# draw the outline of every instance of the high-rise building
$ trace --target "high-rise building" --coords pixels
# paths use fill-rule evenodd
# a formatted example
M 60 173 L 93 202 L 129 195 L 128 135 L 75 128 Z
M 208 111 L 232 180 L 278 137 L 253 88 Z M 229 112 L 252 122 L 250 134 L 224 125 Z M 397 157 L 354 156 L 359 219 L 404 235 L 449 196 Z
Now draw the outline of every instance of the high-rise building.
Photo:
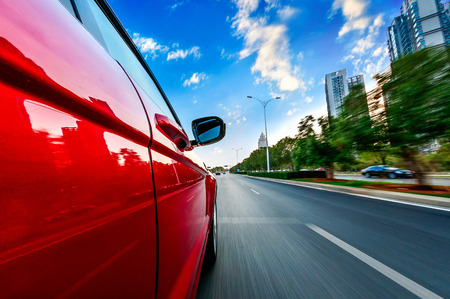
M 395 18 L 387 30 L 388 40 L 388 45 L 391 61 L 394 61 L 402 56 L 422 49 L 426 47 L 442 45 L 450 46 L 450 19 L 447 7 L 442 4 L 441 0 L 404 0 L 401 7 L 401 15 Z
M 351 77 L 350 76 L 347 80 L 349 91 L 350 92 L 351 92 L 351 88 L 356 85 L 361 84 L 364 86 L 364 77 L 361 73 L 361 75 L 358 75 Z
M 403 15 L 394 18 L 392 24 L 387 28 L 388 36 L 388 46 L 391 62 L 401 57 L 400 56 L 408 54 L 414 51 L 412 36 L 410 33 L 411 29 L 407 17 Z
M 341 108 L 345 98 L 349 93 L 352 87 L 357 84 L 364 84 L 364 76 L 360 75 L 354 76 L 347 79 L 346 68 L 332 73 L 326 74 L 325 79 L 325 90 L 327 103 L 328 115 L 335 117 L 339 115 Z
M 258 149 L 263 148 L 267 147 L 266 146 L 266 138 L 264 134 L 265 133 L 261 133 L 260 137 L 258 141 Z

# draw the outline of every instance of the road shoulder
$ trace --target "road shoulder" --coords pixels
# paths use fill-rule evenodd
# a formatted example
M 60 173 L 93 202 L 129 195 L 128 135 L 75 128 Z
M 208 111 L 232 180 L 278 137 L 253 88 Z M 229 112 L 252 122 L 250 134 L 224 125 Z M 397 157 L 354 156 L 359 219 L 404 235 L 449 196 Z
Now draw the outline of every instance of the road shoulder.
M 293 185 L 335 192 L 349 194 L 365 196 L 378 199 L 399 201 L 407 203 L 427 205 L 446 208 L 450 208 L 450 199 L 442 197 L 422 195 L 405 193 L 399 192 L 376 190 L 371 189 L 340 186 L 306 182 L 285 180 L 281 179 L 265 178 L 259 177 L 245 176 L 249 178 L 270 181 L 284 184 Z

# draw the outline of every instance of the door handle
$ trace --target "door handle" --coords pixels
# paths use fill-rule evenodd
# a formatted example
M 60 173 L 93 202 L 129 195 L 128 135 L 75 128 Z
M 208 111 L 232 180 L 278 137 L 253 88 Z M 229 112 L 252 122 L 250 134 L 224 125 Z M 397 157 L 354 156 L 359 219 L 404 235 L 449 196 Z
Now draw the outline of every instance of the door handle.
M 188 136 L 180 125 L 166 116 L 161 114 L 155 114 L 156 126 L 165 136 L 172 140 L 175 144 L 181 151 L 188 150 L 192 147 L 191 146 Z

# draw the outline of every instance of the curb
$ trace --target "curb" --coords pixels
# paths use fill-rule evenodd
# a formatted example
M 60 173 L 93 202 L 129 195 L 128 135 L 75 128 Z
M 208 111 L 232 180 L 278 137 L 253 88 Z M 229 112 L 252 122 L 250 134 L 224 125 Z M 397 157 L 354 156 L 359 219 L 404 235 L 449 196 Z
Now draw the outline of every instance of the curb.
M 341 193 L 349 194 L 372 197 L 373 198 L 388 200 L 394 200 L 409 203 L 422 204 L 437 207 L 450 208 L 450 199 L 442 197 L 430 196 L 424 195 L 410 194 L 392 191 L 386 191 L 352 187 L 340 186 L 316 183 L 294 181 L 278 179 L 247 176 L 245 177 L 256 179 L 270 181 L 285 184 L 311 188 Z

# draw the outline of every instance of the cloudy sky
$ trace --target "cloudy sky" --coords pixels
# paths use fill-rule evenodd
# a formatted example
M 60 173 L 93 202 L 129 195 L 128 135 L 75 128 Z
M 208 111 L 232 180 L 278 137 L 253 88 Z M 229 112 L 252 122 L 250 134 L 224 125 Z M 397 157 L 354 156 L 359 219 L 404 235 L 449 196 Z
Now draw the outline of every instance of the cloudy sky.
M 140 49 L 175 109 L 187 133 L 192 137 L 190 124 L 193 119 L 216 114 L 227 123 L 227 136 L 221 142 L 195 150 L 208 166 L 236 164 L 236 149 L 243 148 L 238 152 L 240 161 L 256 149 L 259 137 L 264 130 L 263 108 L 256 100 L 248 99 L 248 95 L 264 100 L 280 96 L 281 100 L 274 100 L 268 105 L 267 114 L 269 144 L 273 145 L 284 136 L 295 136 L 298 122 L 306 115 L 311 114 L 318 117 L 326 114 L 326 102 L 323 82 L 325 74 L 345 68 L 349 76 L 364 74 L 367 91 L 373 88 L 372 76 L 378 72 L 386 69 L 389 64 L 386 42 L 386 28 L 399 13 L 401 0 L 178 0 L 108 0 L 111 6 Z

